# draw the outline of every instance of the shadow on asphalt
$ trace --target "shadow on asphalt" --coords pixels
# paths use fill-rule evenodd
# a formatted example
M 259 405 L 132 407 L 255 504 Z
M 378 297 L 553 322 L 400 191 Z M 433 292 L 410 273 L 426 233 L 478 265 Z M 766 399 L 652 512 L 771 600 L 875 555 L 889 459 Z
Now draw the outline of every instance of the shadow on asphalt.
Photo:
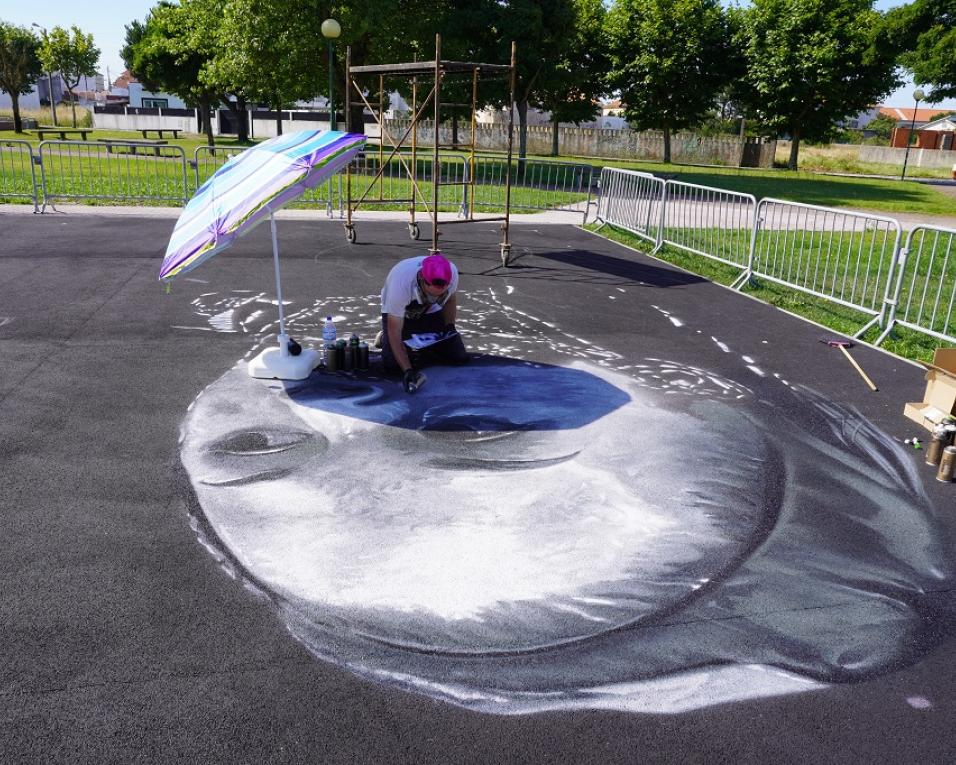
M 589 251 L 573 250 L 535 252 L 523 255 L 519 252 L 516 260 L 505 270 L 498 266 L 481 273 L 486 276 L 503 275 L 516 278 L 552 279 L 567 282 L 620 285 L 635 285 L 664 288 L 684 286 L 708 281 L 700 276 L 673 269 L 628 260 Z M 536 264 L 540 258 L 569 268 L 548 267 Z

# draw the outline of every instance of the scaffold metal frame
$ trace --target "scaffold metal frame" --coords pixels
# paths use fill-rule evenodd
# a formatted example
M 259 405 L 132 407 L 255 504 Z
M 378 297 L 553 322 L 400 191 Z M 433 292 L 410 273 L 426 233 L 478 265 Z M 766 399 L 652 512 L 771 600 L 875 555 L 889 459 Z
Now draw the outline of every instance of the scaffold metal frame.
M 373 116 L 379 131 L 379 160 L 376 174 L 358 199 L 352 197 L 352 167 L 346 167 L 345 216 L 346 239 L 353 244 L 357 239 L 353 214 L 365 202 L 409 204 L 409 237 L 417 240 L 420 234 L 416 215 L 420 203 L 432 224 L 431 253 L 439 250 L 440 226 L 471 222 L 501 221 L 500 253 L 503 266 L 509 265 L 511 245 L 509 240 L 516 73 L 516 43 L 511 44 L 511 62 L 507 65 L 441 60 L 441 36 L 436 34 L 434 60 L 392 64 L 351 66 L 351 47 L 346 48 L 346 89 L 344 104 L 346 115 L 350 114 L 353 92 L 357 94 L 363 105 Z M 482 72 L 508 76 L 510 93 L 508 115 L 508 135 L 505 180 L 505 198 L 503 216 L 474 217 L 476 172 L 478 82 Z M 471 143 L 455 142 L 454 149 L 471 149 L 468 164 L 469 171 L 463 180 L 441 182 L 440 150 L 452 146 L 441 144 L 440 137 L 442 83 L 446 75 L 471 75 Z M 384 81 L 386 77 L 407 77 L 411 79 L 411 122 L 397 141 L 385 126 Z M 431 181 L 432 185 L 430 205 L 417 179 L 418 129 L 430 104 L 432 108 L 434 131 Z M 439 220 L 440 190 L 441 186 L 459 186 L 470 189 L 468 207 L 463 207 L 464 217 Z M 407 198 L 385 198 L 382 177 L 385 169 L 396 157 L 411 181 L 411 195 Z M 362 85 L 361 78 L 376 75 L 379 98 L 378 109 L 373 108 L 367 96 L 371 89 Z M 419 77 L 432 80 L 430 91 L 419 106 L 418 101 Z M 410 147 L 410 163 L 400 150 Z M 391 152 L 385 157 L 385 141 L 391 145 Z M 377 184 L 379 197 L 369 197 Z

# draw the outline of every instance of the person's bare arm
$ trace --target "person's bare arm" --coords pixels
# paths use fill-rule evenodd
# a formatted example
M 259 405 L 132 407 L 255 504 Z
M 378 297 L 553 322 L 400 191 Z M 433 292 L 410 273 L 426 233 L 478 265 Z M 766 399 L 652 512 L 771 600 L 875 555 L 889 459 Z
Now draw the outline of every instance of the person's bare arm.
M 442 308 L 443 316 L 444 325 L 455 324 L 457 313 L 457 294 L 452 294 Z
M 404 322 L 403 318 L 388 314 L 387 323 L 387 328 L 389 345 L 396 360 L 403 372 L 411 368 L 406 348 L 402 340 L 402 331 Z

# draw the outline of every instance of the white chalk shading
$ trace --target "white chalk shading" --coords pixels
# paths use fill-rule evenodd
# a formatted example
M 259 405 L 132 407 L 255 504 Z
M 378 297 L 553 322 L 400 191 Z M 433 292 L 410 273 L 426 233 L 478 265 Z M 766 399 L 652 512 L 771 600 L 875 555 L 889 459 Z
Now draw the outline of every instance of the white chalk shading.
M 684 322 L 677 318 L 673 316 L 669 316 L 669 321 L 676 327 L 680 327 L 684 326 Z
M 502 302 L 490 291 L 475 291 L 464 302 L 458 326 L 474 351 L 515 356 L 517 370 L 548 370 L 533 358 L 567 359 L 569 368 L 626 394 L 629 403 L 593 422 L 570 430 L 433 431 L 368 422 L 363 411 L 402 413 L 411 404 L 434 408 L 436 417 L 524 416 L 532 422 L 558 405 L 546 395 L 502 379 L 478 387 L 496 394 L 486 402 L 474 388 L 480 371 L 438 369 L 426 390 L 437 397 L 410 399 L 374 379 L 348 381 L 332 399 L 346 410 L 332 412 L 284 386 L 253 381 L 238 364 L 193 402 L 182 429 L 183 463 L 198 496 L 199 540 L 275 606 L 290 629 L 315 655 L 371 680 L 487 713 L 516 714 L 553 710 L 594 709 L 670 713 L 716 704 L 812 690 L 833 682 L 864 678 L 918 659 L 938 629 L 919 606 L 919 593 L 942 592 L 953 577 L 935 521 L 906 453 L 863 419 L 802 388 L 779 392 L 814 428 L 755 396 L 748 386 L 696 366 L 665 358 L 627 359 Z M 290 312 L 290 326 L 301 337 L 319 329 L 327 311 L 344 318 L 348 331 L 378 329 L 376 296 L 329 298 Z M 423 479 L 442 486 L 443 502 L 423 507 L 417 490 Z M 863 522 L 869 534 L 865 560 L 852 532 Z M 786 497 L 776 495 L 775 475 L 786 475 Z M 821 512 L 833 534 L 819 535 Z M 859 492 L 868 493 L 861 518 Z
M 763 370 L 756 366 L 751 364 L 747 366 L 747 370 L 748 369 L 755 374 L 761 377 L 765 377 Z
M 728 353 L 730 352 L 730 348 L 727 344 L 719 340 L 715 337 L 711 336 L 711 339 L 723 352 Z

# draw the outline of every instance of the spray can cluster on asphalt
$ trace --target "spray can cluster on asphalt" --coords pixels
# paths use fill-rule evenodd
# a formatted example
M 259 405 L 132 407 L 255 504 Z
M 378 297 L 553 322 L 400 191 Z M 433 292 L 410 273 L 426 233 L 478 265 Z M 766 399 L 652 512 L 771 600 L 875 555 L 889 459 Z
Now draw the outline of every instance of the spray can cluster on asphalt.
M 360 337 L 353 333 L 348 340 L 338 339 L 332 316 L 328 316 L 323 329 L 323 345 L 325 370 L 330 373 L 347 372 L 367 372 L 369 368 L 369 347 L 367 343 L 361 342 Z
M 956 419 L 949 417 L 935 427 L 932 437 L 926 452 L 925 463 L 937 467 L 937 480 L 944 482 L 953 482 L 956 469 L 956 446 L 954 446 L 954 437 L 956 437 Z

